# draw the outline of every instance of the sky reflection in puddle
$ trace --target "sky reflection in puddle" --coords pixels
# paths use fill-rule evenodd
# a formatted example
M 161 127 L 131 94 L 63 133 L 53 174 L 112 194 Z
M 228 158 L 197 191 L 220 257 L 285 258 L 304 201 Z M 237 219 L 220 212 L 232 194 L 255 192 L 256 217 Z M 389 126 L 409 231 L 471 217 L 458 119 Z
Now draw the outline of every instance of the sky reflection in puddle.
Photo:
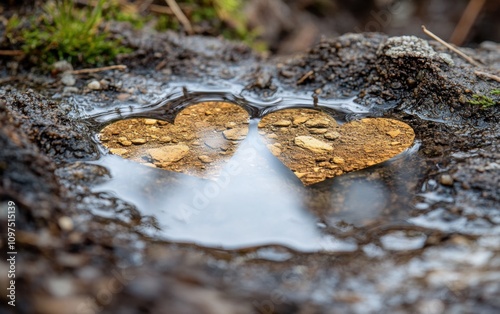
M 169 241 L 185 243 L 193 243 L 201 246 L 228 249 L 237 249 L 269 245 L 279 245 L 303 252 L 330 251 L 352 251 L 358 247 L 354 242 L 335 239 L 330 235 L 325 235 L 318 226 L 318 218 L 306 209 L 303 201 L 306 190 L 296 176 L 272 155 L 257 138 L 256 128 L 253 129 L 232 158 L 226 163 L 217 179 L 207 180 L 147 167 L 110 155 L 103 156 L 96 164 L 106 167 L 110 170 L 112 179 L 106 183 L 96 187 L 94 191 L 112 191 L 116 196 L 132 203 L 144 214 L 156 217 L 162 229 L 156 236 Z

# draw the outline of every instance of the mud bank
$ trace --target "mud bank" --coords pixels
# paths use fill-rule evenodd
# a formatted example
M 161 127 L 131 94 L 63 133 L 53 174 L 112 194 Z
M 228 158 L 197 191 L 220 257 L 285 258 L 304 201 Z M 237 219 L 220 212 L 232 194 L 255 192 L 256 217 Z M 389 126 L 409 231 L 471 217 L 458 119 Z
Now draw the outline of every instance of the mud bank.
M 474 93 L 486 94 L 500 84 L 475 76 L 476 69 L 434 43 L 412 37 L 389 37 L 378 34 L 347 35 L 324 41 L 298 57 L 287 59 L 262 58 L 241 45 L 200 37 L 186 38 L 170 33 L 162 35 L 131 30 L 123 32 L 136 52 L 120 60 L 129 69 L 77 76 L 71 89 L 61 83 L 60 76 L 44 76 L 21 66 L 21 72 L 11 76 L 3 60 L 0 93 L 0 196 L 2 213 L 10 200 L 17 204 L 17 236 L 16 311 L 23 313 L 137 313 L 244 313 L 367 313 L 396 311 L 426 313 L 456 312 L 495 313 L 500 307 L 500 223 L 499 106 L 486 109 L 467 103 Z M 347 122 L 364 118 L 388 118 L 405 122 L 415 130 L 416 145 L 410 155 L 306 187 L 292 184 L 325 233 L 340 243 L 334 251 L 301 253 L 280 245 L 227 250 L 169 242 L 151 232 L 161 230 L 161 221 L 115 193 L 98 188 L 117 175 L 97 161 L 108 153 L 94 140 L 101 127 L 119 119 L 144 116 L 172 121 L 174 115 L 187 105 L 207 100 L 257 104 L 249 116 L 256 117 L 283 107 L 319 107 L 339 121 Z M 500 70 L 500 45 L 489 43 L 468 52 L 486 65 L 485 70 L 497 75 Z M 178 175 L 158 175 L 161 183 L 178 181 Z M 1 310 L 12 311 L 4 295 Z M 9 267 L 4 260 L 0 266 L 4 274 Z M 99 81 L 98 90 L 88 83 Z M 6 277 L 1 276 L 2 286 L 7 286 Z

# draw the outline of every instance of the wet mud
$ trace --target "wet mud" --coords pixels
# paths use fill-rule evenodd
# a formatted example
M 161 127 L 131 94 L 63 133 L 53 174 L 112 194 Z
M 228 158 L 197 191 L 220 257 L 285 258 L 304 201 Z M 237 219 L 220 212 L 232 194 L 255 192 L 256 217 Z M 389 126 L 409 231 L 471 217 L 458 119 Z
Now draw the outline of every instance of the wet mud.
M 127 29 L 123 34 L 138 52 L 119 60 L 129 66 L 127 72 L 113 71 L 77 76 L 75 89 L 68 90 L 58 79 L 22 69 L 0 86 L 0 209 L 5 213 L 8 200 L 16 203 L 18 210 L 16 293 L 18 300 L 17 313 L 118 313 L 122 312 L 169 313 L 333 313 L 414 312 L 418 313 L 467 312 L 495 313 L 499 310 L 500 246 L 499 106 L 485 110 L 466 101 L 473 95 L 498 88 L 498 83 L 475 76 L 476 69 L 434 43 L 412 37 L 389 37 L 378 34 L 347 35 L 323 41 L 298 57 L 287 59 L 266 59 L 241 46 L 217 40 L 145 33 L 140 36 Z M 404 141 L 407 149 L 392 159 L 306 186 L 275 156 L 277 151 L 261 140 L 247 140 L 260 129 L 250 121 L 247 137 L 234 149 L 236 168 L 221 168 L 224 175 L 212 180 L 142 165 L 109 153 L 111 149 L 148 145 L 151 139 L 171 136 L 168 145 L 180 145 L 179 133 L 153 134 L 148 119 L 160 119 L 180 128 L 197 128 L 196 122 L 176 125 L 189 105 L 205 102 L 227 102 L 240 106 L 251 119 L 294 108 L 319 109 L 344 126 L 360 124 L 363 119 L 391 119 L 410 126 L 415 139 Z M 490 43 L 470 52 L 485 65 L 485 70 L 499 74 L 500 45 Z M 116 141 L 99 139 L 99 133 L 109 125 L 135 119 L 134 123 L 119 127 Z M 170 163 L 151 150 L 145 161 L 159 167 Z M 151 134 L 142 145 L 135 134 L 124 134 L 142 128 Z M 213 125 L 217 135 L 231 129 L 232 125 Z M 192 155 L 199 168 L 206 167 L 198 152 Z M 100 81 L 100 90 L 89 89 L 89 81 Z M 131 145 L 117 142 L 122 135 Z M 8 264 L 0 262 L 0 269 L 7 270 Z M 9 72 L 2 60 L 3 75 Z M 2 301 L 2 310 L 11 311 Z

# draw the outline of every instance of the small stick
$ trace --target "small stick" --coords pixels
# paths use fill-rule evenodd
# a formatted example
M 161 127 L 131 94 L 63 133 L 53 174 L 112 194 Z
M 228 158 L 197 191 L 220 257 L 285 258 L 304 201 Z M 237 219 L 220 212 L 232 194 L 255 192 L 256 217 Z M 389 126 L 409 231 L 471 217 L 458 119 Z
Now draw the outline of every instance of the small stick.
M 486 0 L 470 0 L 468 5 L 462 15 L 459 22 L 455 28 L 450 38 L 450 42 L 451 42 L 459 46 L 462 45 L 465 40 L 478 16 L 485 4 Z
M 95 73 L 103 71 L 112 70 L 123 70 L 127 69 L 127 66 L 125 65 L 114 65 L 110 66 L 84 69 L 70 71 L 71 74 L 80 74 Z
M 0 50 L 0 56 L 19 56 L 24 55 L 24 52 L 20 50 Z
M 488 73 L 480 71 L 475 71 L 474 73 L 478 76 L 483 77 L 494 80 L 500 83 L 500 76 L 495 75 Z
M 165 0 L 168 6 L 169 6 L 176 17 L 186 30 L 188 34 L 192 35 L 194 32 L 189 20 L 185 15 L 175 0 Z
M 301 77 L 296 83 L 298 85 L 302 84 L 304 81 L 312 75 L 314 74 L 314 70 L 313 72 L 312 70 L 308 72 Z
M 461 51 L 440 38 L 436 35 L 428 30 L 426 28 L 423 24 L 422 29 L 425 34 L 426 34 L 446 47 L 459 55 L 474 66 L 481 67 L 482 65 Z

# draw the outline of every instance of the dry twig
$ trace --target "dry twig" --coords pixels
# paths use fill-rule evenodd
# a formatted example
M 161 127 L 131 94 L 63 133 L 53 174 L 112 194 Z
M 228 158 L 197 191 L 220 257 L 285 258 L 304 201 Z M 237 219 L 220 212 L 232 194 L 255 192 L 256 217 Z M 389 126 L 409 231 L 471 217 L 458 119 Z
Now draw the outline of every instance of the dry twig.
M 173 13 L 186 30 L 188 34 L 192 35 L 194 33 L 193 29 L 189 20 L 185 15 L 175 0 L 165 0 L 168 6 L 169 6 Z
M 454 30 L 450 38 L 450 42 L 454 44 L 459 46 L 463 44 L 472 27 L 478 16 L 485 4 L 486 0 L 470 0 L 469 3 L 461 17 L 461 18 Z
M 478 76 L 483 77 L 494 80 L 500 83 L 500 76 L 499 76 L 492 74 L 480 71 L 475 71 L 474 73 Z
M 70 71 L 71 74 L 82 74 L 95 73 L 110 70 L 123 70 L 127 69 L 127 66 L 123 65 L 114 65 L 110 66 L 84 69 Z
M 459 55 L 474 66 L 481 67 L 482 65 L 478 62 L 473 59 L 469 56 L 455 47 L 446 42 L 430 31 L 423 25 L 422 24 L 422 28 L 423 32 L 449 49 Z
M 312 71 L 309 71 L 300 78 L 296 83 L 298 85 L 302 84 L 304 81 L 314 74 L 314 71 L 310 70 Z

